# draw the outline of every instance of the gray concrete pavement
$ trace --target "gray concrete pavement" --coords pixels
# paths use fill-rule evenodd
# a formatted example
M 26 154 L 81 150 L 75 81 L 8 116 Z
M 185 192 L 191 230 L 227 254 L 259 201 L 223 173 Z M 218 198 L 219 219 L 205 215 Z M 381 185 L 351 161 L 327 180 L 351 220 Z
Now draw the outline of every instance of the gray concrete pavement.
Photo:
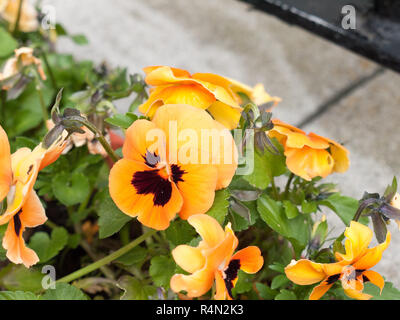
M 60 51 L 71 51 L 80 59 L 90 58 L 99 61 L 106 60 L 115 66 L 127 66 L 130 72 L 136 72 L 146 65 L 170 65 L 187 69 L 192 72 L 212 72 L 231 77 L 251 85 L 262 82 L 270 94 L 279 96 L 284 100 L 274 111 L 274 115 L 293 124 L 298 123 L 341 89 L 376 69 L 377 65 L 369 61 L 296 27 L 290 26 L 267 14 L 249 9 L 246 4 L 233 0 L 146 0 L 79 0 L 49 0 L 43 2 L 55 5 L 58 20 L 72 33 L 85 33 L 91 44 L 80 48 L 67 40 L 61 40 L 59 46 Z M 309 124 L 304 128 L 344 143 L 350 149 L 352 166 L 346 174 L 330 176 L 329 180 L 338 182 L 344 194 L 360 197 L 365 190 L 382 192 L 395 174 L 400 175 L 400 139 L 397 130 L 400 120 L 400 75 L 389 71 L 385 73 L 343 99 L 321 117 Z M 392 225 L 393 241 L 377 270 L 400 287 L 400 275 L 397 270 L 400 260 L 400 231 Z M 127 101 L 121 101 L 118 108 L 127 108 Z

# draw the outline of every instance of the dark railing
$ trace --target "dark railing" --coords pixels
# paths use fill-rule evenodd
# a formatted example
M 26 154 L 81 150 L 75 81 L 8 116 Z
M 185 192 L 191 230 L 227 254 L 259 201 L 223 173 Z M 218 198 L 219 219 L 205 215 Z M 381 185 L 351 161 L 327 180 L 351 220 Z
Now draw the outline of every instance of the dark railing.
M 278 17 L 288 23 L 300 26 L 316 34 L 344 47 L 368 58 L 384 66 L 400 72 L 400 0 L 240 0 L 250 4 L 256 8 Z M 347 13 L 342 13 L 342 8 L 347 5 L 354 6 L 356 24 L 355 29 L 349 29 L 343 28 L 342 22 Z

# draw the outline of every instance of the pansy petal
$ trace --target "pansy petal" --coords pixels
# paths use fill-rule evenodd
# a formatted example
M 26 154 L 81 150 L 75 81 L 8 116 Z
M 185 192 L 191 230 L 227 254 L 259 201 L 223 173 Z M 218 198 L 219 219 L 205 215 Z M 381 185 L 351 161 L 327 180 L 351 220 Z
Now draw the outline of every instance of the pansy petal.
M 22 207 L 22 212 L 21 210 L 20 218 L 23 224 L 27 227 L 35 227 L 42 224 L 46 222 L 47 218 L 42 204 L 39 198 L 34 190 L 31 190 L 28 196 L 26 201 Z
M 214 300 L 227 300 L 225 299 L 231 300 L 231 298 L 227 292 L 225 282 L 220 271 L 216 271 L 215 273 L 216 289 L 216 293 L 214 297 Z
M 219 101 L 215 101 L 214 103 L 209 106 L 208 111 L 212 115 L 214 119 L 223 125 L 230 130 L 237 128 L 241 115 L 242 108 L 234 108 L 229 105 Z
M 318 300 L 332 287 L 333 283 L 331 284 L 329 284 L 325 281 L 323 281 L 322 283 L 313 288 L 313 289 L 309 297 L 309 300 Z
M 353 289 L 344 289 L 345 294 L 349 297 L 354 299 L 361 300 L 368 300 L 372 298 L 372 295 L 366 294 L 361 291 L 360 291 Z
M 12 180 L 11 159 L 10 151 L 10 147 L 7 134 L 0 125 L 0 165 L 1 169 L 0 176 L 0 202 L 4 199 L 9 192 Z
M 170 285 L 171 289 L 175 292 L 186 291 L 188 297 L 198 297 L 206 293 L 211 289 L 214 279 L 214 273 L 212 269 L 204 268 L 197 271 L 190 275 L 177 274 L 172 277 L 170 281 Z
M 238 259 L 240 262 L 240 269 L 250 274 L 258 272 L 262 267 L 263 266 L 264 260 L 261 254 L 261 252 L 259 248 L 255 246 L 250 246 L 241 250 L 240 250 L 232 256 L 232 260 Z
M 373 284 L 380 288 L 380 292 L 382 293 L 383 288 L 385 284 L 384 278 L 378 273 L 372 270 L 367 270 L 362 273 L 363 277 L 364 276 Z
M 310 285 L 321 281 L 326 278 L 327 275 L 324 272 L 322 264 L 312 262 L 311 260 L 302 259 L 297 261 L 293 260 L 285 269 L 285 273 L 288 278 L 293 282 L 300 285 Z
M 224 240 L 225 235 L 224 231 L 218 222 L 213 218 L 205 214 L 196 214 L 188 218 L 188 223 L 192 225 L 196 230 L 196 231 L 207 244 L 210 247 L 214 247 L 219 244 Z
M 352 265 L 358 270 L 366 270 L 371 268 L 374 266 L 381 260 L 383 252 L 384 251 L 386 250 L 390 242 L 391 238 L 391 233 L 388 231 L 386 235 L 386 240 L 382 243 L 373 248 L 370 248 L 363 252 L 363 254 L 361 258 Z
M 203 267 L 205 263 L 205 258 L 202 254 L 200 248 L 197 248 L 186 245 L 180 245 L 172 250 L 172 255 L 176 263 L 184 270 L 190 273 L 193 273 Z

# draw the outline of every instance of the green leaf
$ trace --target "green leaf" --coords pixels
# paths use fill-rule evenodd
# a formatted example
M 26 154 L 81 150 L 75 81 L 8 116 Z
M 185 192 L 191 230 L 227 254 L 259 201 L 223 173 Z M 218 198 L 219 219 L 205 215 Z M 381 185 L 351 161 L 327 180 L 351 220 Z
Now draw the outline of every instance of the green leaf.
M 153 258 L 152 257 L 150 265 L 149 273 L 153 280 L 156 286 L 167 288 L 169 287 L 170 280 L 175 272 L 176 266 L 174 261 L 170 257 L 164 256 L 157 256 Z
M 299 211 L 297 207 L 291 201 L 285 200 L 284 199 L 283 204 L 285 211 L 285 213 L 288 219 L 292 219 L 298 216 L 299 215 Z
M 135 278 L 130 276 L 123 276 L 118 283 L 118 287 L 124 291 L 124 292 L 120 299 L 123 300 L 147 300 L 156 294 L 156 288 L 153 286 L 145 285 Z
M 134 114 L 129 112 L 124 115 L 122 114 L 114 114 L 112 117 L 105 119 L 105 123 L 106 122 L 110 124 L 121 128 L 126 129 L 130 127 L 134 121 L 136 121 L 138 117 Z
M 261 283 L 256 283 L 256 288 L 261 298 L 267 300 L 272 300 L 278 293 L 278 291 L 272 289 L 266 285 Z
M 252 173 L 248 175 L 243 176 L 244 181 L 245 180 L 251 185 L 259 189 L 266 189 L 270 183 L 271 182 L 271 178 L 269 174 L 268 175 L 269 170 L 269 166 L 267 158 L 264 155 L 270 152 L 266 151 L 262 156 L 259 152 L 255 151 L 254 154 L 254 168 Z
M 391 282 L 385 282 L 385 284 L 381 295 L 380 293 L 380 289 L 376 286 L 368 282 L 369 283 L 365 283 L 364 291 L 363 292 L 371 295 L 374 297 L 370 299 L 373 300 L 400 300 L 400 291 L 396 288 L 395 288 Z
M 209 215 L 216 219 L 222 225 L 224 221 L 228 212 L 229 202 L 230 193 L 228 189 L 223 189 L 215 192 L 215 196 L 213 205 L 212 206 L 207 213 Z
M 88 300 L 88 297 L 80 290 L 74 286 L 71 285 L 66 283 L 56 283 L 56 288 L 54 289 L 48 289 L 40 298 L 40 300 Z
M 131 266 L 130 265 L 142 263 L 147 256 L 147 251 L 144 247 L 137 246 L 116 260 L 117 261 L 127 266 Z
M 51 235 L 51 239 L 46 232 L 37 232 L 32 236 L 30 240 L 29 245 L 37 254 L 40 260 L 40 263 L 44 263 L 48 261 L 58 254 L 58 252 L 62 250 L 68 243 L 68 233 L 65 228 L 61 227 L 56 227 L 58 228 L 53 229 Z
M 190 242 L 196 235 L 195 229 L 186 221 L 179 219 L 174 221 L 173 221 L 165 232 L 167 238 L 172 244 L 176 246 Z
M 35 293 L 39 293 L 42 289 L 42 285 L 41 283 L 44 276 L 38 269 L 34 268 L 27 269 L 22 265 L 18 265 L 10 264 L 0 270 L 0 286 L 7 290 L 14 291 L 20 290 L 21 291 L 29 291 Z
M 0 291 L 0 300 L 37 300 L 39 299 L 38 296 L 37 296 L 31 292 L 17 291 Z
M 320 202 L 320 204 L 328 207 L 334 211 L 344 223 L 345 225 L 349 225 L 356 212 L 359 205 L 358 201 L 356 199 L 349 197 L 340 195 L 339 193 L 336 193 Z M 363 216 L 359 221 L 364 223 L 369 220 Z
M 237 232 L 248 229 L 249 225 L 249 224 L 248 220 L 247 220 L 240 215 L 235 212 L 236 211 L 231 210 L 229 216 L 229 220 L 232 224 L 232 229 Z
M 87 37 L 81 34 L 76 34 L 78 35 L 72 35 L 71 38 L 73 41 L 75 43 L 79 45 L 85 45 L 89 43 L 87 38 L 85 38 Z
M 131 217 L 125 214 L 121 211 L 119 209 L 115 204 L 109 195 L 108 195 L 100 202 L 98 210 L 99 220 L 98 222 L 99 226 L 99 238 L 102 239 L 110 236 L 119 231 L 126 223 L 132 219 Z
M 88 196 L 90 192 L 90 186 L 88 178 L 82 173 L 78 172 L 74 172 L 71 174 L 67 172 L 61 172 L 54 176 L 52 180 L 52 189 L 55 196 L 60 202 L 67 206 L 78 204 L 84 201 Z
M 275 296 L 275 300 L 297 300 L 297 298 L 294 292 L 288 291 L 290 290 L 282 289 L 279 294 Z
M 232 290 L 234 294 L 240 294 L 248 292 L 251 290 L 252 290 L 252 286 L 254 277 L 254 275 L 246 273 L 241 270 L 239 270 L 238 275 L 238 279 L 236 284 L 233 290 Z
M 9 56 L 7 55 L 11 55 L 18 45 L 17 41 L 12 37 L 10 33 L 5 30 L 4 28 L 0 27 L 0 58 L 3 58 Z
M 267 267 L 271 268 L 269 269 L 276 271 L 280 273 L 284 273 L 284 270 L 285 266 L 280 263 L 276 262 L 275 262 Z
M 301 209 L 303 213 L 307 214 L 312 213 L 317 211 L 317 203 L 313 201 L 308 201 L 304 200 L 301 205 Z
M 271 289 L 277 289 L 286 285 L 289 281 L 289 279 L 285 276 L 287 275 L 281 274 L 283 275 L 279 275 L 275 277 L 274 277 L 271 283 Z

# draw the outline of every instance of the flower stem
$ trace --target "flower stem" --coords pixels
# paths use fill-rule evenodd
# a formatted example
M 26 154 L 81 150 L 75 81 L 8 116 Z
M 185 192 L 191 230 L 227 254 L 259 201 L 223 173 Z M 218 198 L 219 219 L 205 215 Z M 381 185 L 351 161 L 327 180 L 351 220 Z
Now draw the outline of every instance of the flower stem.
M 142 235 L 123 247 L 107 256 L 91 264 L 72 273 L 56 281 L 59 282 L 70 282 L 83 276 L 105 265 L 109 264 L 109 263 L 125 254 L 145 240 L 155 234 L 158 230 L 151 230 L 146 233 Z
M 38 85 L 37 91 L 39 96 L 40 104 L 41 106 L 43 119 L 45 124 L 48 119 L 48 114 L 46 105 L 44 100 L 42 91 Z
M 288 199 L 287 198 L 289 191 L 291 183 L 294 177 L 294 175 L 295 174 L 291 173 L 285 187 L 284 195 L 284 199 Z
M 25 0 L 20 0 L 18 8 L 16 21 L 14 26 L 13 35 L 15 36 L 17 34 L 19 26 L 19 24 L 21 16 L 23 1 Z
M 275 200 L 279 200 L 279 195 L 275 182 L 273 177 L 272 176 L 271 183 L 271 184 L 273 192 L 275 199 Z
M 42 50 L 41 53 L 42 57 L 47 69 L 48 73 L 49 74 L 52 85 L 55 90 L 58 91 L 58 88 L 57 83 L 52 70 L 48 61 L 46 53 Z

